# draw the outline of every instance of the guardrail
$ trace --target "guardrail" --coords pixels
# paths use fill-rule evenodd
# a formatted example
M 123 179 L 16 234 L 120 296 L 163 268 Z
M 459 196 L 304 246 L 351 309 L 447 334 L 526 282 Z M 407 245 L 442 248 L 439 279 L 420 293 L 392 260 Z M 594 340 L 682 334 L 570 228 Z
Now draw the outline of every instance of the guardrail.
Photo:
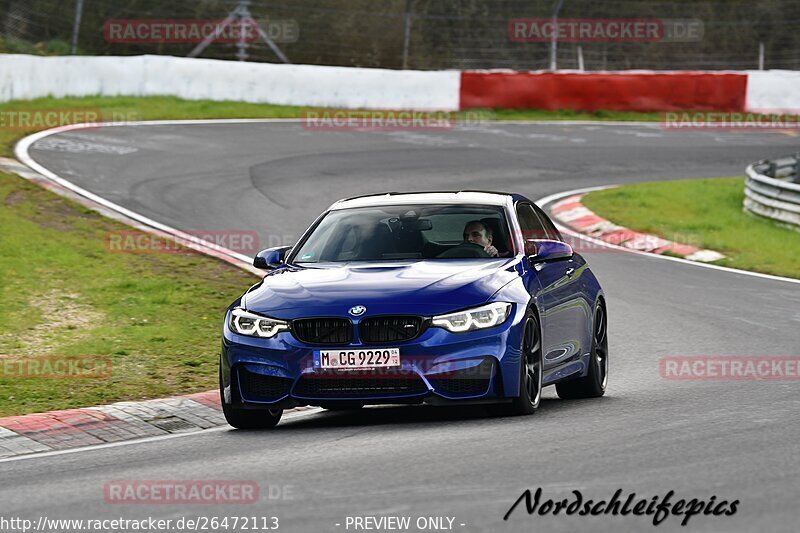
M 751 212 L 795 227 L 800 230 L 800 154 L 770 161 L 760 161 L 747 167 L 746 174 L 744 208 Z

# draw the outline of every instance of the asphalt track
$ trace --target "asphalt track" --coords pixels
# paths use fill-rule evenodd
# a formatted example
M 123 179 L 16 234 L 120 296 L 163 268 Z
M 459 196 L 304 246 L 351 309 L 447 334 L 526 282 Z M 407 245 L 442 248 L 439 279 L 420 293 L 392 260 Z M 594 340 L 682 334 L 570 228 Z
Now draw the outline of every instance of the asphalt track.
M 648 499 L 674 490 L 677 498 L 741 500 L 734 517 L 695 516 L 684 529 L 678 517 L 668 517 L 658 531 L 797 531 L 799 458 L 798 381 L 672 381 L 659 376 L 659 358 L 676 355 L 800 355 L 800 285 L 713 270 L 645 256 L 600 250 L 585 254 L 609 296 L 611 372 L 608 394 L 600 400 L 561 401 L 549 390 L 537 415 L 519 418 L 487 418 L 482 408 L 370 408 L 354 414 L 325 412 L 285 421 L 273 432 L 214 431 L 180 438 L 0 463 L 2 516 L 80 518 L 278 515 L 281 531 L 345 531 L 347 515 L 453 516 L 455 531 L 641 531 L 653 528 L 649 517 L 527 515 L 521 506 L 504 522 L 503 516 L 524 489 L 542 487 L 545 498 L 564 499 L 577 489 L 590 499 L 609 499 L 618 488 Z M 292 123 L 251 123 L 243 124 L 116 127 L 60 134 L 38 142 L 30 152 L 35 160 L 61 176 L 105 198 L 181 230 L 257 229 L 265 246 L 291 241 L 328 205 L 340 197 L 389 190 L 484 189 L 516 191 L 535 199 L 565 190 L 615 183 L 742 174 L 748 162 L 797 152 L 798 139 L 778 133 L 666 132 L 655 126 L 492 124 L 448 131 L 382 132 L 312 132 Z M 118 479 L 225 479 L 258 481 L 263 497 L 257 505 L 108 505 L 103 500 L 103 484 Z M 286 497 L 269 500 L 268 493 L 282 487 Z

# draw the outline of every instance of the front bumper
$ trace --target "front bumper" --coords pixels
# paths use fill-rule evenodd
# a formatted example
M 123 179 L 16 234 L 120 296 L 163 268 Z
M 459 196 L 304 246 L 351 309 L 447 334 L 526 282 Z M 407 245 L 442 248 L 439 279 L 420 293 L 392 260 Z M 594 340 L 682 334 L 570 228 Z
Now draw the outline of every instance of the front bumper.
M 521 339 L 520 323 L 523 317 L 513 314 L 503 325 L 489 329 L 457 334 L 435 327 L 428 328 L 417 338 L 410 341 L 377 345 L 354 343 L 342 346 L 313 346 L 299 341 L 289 332 L 283 332 L 270 339 L 253 338 L 236 334 L 224 327 L 221 363 L 221 384 L 225 403 L 237 408 L 289 408 L 301 405 L 321 405 L 345 402 L 370 404 L 393 403 L 460 403 L 502 400 L 519 394 L 518 382 Z M 387 347 L 400 348 L 400 368 L 363 371 L 321 370 L 314 367 L 313 354 L 315 350 L 382 348 Z

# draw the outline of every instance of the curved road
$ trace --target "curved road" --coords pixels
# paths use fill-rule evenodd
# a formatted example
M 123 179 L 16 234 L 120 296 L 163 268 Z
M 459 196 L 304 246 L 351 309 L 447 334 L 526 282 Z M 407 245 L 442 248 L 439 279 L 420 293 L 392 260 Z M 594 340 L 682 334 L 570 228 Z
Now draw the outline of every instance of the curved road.
M 539 412 L 533 417 L 492 419 L 479 408 L 371 408 L 355 414 L 325 412 L 285 421 L 274 432 L 213 431 L 181 438 L 3 463 L 0 493 L 4 516 L 97 518 L 262 515 L 279 516 L 282 531 L 345 531 L 347 515 L 450 516 L 455 531 L 640 531 L 653 527 L 649 517 L 527 515 L 521 506 L 504 522 L 503 516 L 524 489 L 541 487 L 545 498 L 562 499 L 579 489 L 587 499 L 609 499 L 618 488 L 648 499 L 674 490 L 675 498 L 740 499 L 739 511 L 732 517 L 695 516 L 684 529 L 678 517 L 668 517 L 659 531 L 795 531 L 800 512 L 797 507 L 800 388 L 797 381 L 671 381 L 659 377 L 659 358 L 674 355 L 800 355 L 800 285 L 707 269 L 651 257 L 602 250 L 585 254 L 608 294 L 612 366 L 609 392 L 601 400 L 561 401 L 549 390 Z M 534 199 L 565 190 L 603 184 L 742 174 L 748 162 L 797 151 L 797 138 L 779 134 L 668 132 L 644 125 L 488 124 L 450 131 L 380 132 L 311 132 L 294 123 L 245 123 L 241 124 L 128 126 L 64 133 L 38 141 L 30 152 L 37 162 L 90 191 L 168 225 L 185 230 L 258 229 L 264 247 L 292 241 L 318 213 L 339 197 L 389 190 L 484 189 L 517 191 Z M 103 483 L 113 479 L 188 479 L 256 480 L 262 488 L 261 503 L 241 506 L 108 505 L 103 502 Z M 283 498 L 269 499 L 279 488 L 286 491 Z

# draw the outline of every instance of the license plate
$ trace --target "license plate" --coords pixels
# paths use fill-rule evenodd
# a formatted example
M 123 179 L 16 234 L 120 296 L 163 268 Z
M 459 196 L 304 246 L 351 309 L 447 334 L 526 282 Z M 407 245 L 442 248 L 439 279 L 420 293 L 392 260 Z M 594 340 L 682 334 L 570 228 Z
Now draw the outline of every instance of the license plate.
M 400 350 L 397 348 L 384 348 L 378 349 L 338 350 L 322 350 L 318 352 L 316 359 L 318 368 L 339 369 L 366 368 L 379 368 L 396 367 L 400 366 Z

